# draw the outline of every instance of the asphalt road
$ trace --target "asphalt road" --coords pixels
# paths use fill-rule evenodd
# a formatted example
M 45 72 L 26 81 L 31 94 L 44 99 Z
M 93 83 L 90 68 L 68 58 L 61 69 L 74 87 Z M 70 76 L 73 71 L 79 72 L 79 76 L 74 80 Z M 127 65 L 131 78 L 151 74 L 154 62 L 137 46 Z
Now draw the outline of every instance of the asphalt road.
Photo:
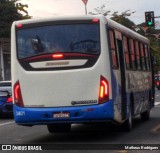
M 118 126 L 110 125 L 112 126 L 104 125 L 73 125 L 70 133 L 50 134 L 48 131 L 46 126 L 42 125 L 38 126 L 28 127 L 20 126 L 15 124 L 13 118 L 0 118 L 0 144 L 17 144 L 21 145 L 30 144 L 30 145 L 35 144 L 39 145 L 44 144 L 61 144 L 60 150 L 54 152 L 81 152 L 85 150 L 85 152 L 106 152 L 105 149 L 100 150 L 105 146 L 102 144 L 110 144 L 114 146 L 116 144 L 136 144 L 134 145 L 142 144 L 146 145 L 147 144 L 160 144 L 160 91 L 156 91 L 156 105 L 151 111 L 151 117 L 149 121 L 141 121 L 140 117 L 138 116 L 134 119 L 134 123 L 132 132 L 123 132 Z M 118 147 L 115 151 L 106 151 L 109 152 L 114 152 L 118 153 L 122 152 L 126 153 L 131 152 L 135 152 L 138 150 L 122 150 Z M 70 148 L 65 147 L 66 144 L 75 144 L 75 148 L 70 145 Z M 148 150 L 143 150 L 143 152 L 153 152 Z M 77 150 L 76 151 L 76 146 L 81 149 Z M 160 152 L 160 151 L 154 151 L 155 152 Z M 97 150 L 96 148 L 97 145 Z

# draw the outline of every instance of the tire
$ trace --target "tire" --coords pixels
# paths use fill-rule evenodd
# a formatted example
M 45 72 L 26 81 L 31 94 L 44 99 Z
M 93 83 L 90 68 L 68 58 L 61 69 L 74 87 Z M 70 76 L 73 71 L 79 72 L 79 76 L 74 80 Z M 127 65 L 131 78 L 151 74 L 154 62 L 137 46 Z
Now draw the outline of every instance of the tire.
M 140 114 L 141 118 L 141 120 L 146 121 L 150 119 L 150 110 L 148 110 Z
M 47 126 L 49 133 L 60 133 L 69 132 L 71 128 L 71 124 L 65 123 L 61 123 L 63 124 L 48 124 Z
M 122 124 L 122 130 L 126 132 L 127 132 L 131 131 L 133 126 L 133 122 L 131 109 L 130 107 L 128 119 Z

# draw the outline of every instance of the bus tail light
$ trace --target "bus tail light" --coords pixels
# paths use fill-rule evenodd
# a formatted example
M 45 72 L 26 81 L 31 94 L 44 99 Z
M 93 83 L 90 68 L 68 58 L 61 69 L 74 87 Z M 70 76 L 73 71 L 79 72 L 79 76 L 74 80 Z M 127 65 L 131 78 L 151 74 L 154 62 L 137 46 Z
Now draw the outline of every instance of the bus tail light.
M 17 28 L 19 29 L 23 27 L 23 25 L 21 24 L 17 24 L 16 27 Z
M 99 96 L 99 104 L 103 103 L 109 100 L 109 84 L 107 80 L 108 79 L 105 79 L 102 75 L 100 81 Z
M 64 55 L 60 53 L 55 53 L 57 54 L 53 54 L 52 57 L 55 59 L 61 59 L 65 56 Z
M 99 19 L 97 18 L 95 18 L 91 20 L 93 21 L 91 22 L 95 23 L 99 23 Z
M 21 91 L 20 85 L 19 81 L 17 81 L 14 86 L 14 99 L 15 105 L 19 106 L 20 107 L 24 107 L 22 96 Z
M 11 103 L 12 103 L 12 97 L 8 97 L 6 102 Z

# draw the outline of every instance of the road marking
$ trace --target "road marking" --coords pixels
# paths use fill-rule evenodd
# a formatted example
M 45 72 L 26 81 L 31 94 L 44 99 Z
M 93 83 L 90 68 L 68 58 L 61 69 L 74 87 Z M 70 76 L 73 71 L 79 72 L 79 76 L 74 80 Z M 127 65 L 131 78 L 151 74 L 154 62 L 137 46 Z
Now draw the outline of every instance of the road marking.
M 120 150 L 116 153 L 128 153 L 128 151 L 124 150 Z
M 13 120 L 12 122 L 8 122 L 0 124 L 0 126 L 2 126 L 15 123 Z
M 155 102 L 155 106 L 159 105 L 160 103 L 160 102 Z

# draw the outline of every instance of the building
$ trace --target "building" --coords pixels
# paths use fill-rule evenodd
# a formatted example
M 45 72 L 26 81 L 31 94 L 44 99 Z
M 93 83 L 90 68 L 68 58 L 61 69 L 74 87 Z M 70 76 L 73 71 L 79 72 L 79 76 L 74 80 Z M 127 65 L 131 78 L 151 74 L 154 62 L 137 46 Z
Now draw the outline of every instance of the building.
M 11 78 L 11 55 L 10 57 L 11 53 L 10 40 L 9 38 L 0 38 L 0 81 L 5 80 L 10 80 Z

